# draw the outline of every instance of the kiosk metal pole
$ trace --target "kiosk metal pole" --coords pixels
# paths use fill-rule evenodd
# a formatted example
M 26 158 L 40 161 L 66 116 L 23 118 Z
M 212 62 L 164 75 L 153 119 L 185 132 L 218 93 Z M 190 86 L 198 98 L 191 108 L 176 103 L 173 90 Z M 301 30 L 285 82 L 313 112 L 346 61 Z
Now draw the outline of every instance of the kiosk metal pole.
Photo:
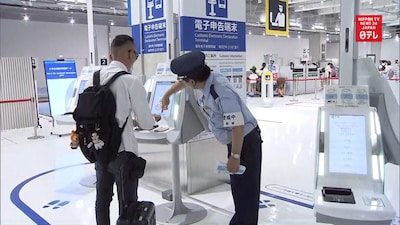
M 173 182 L 172 187 L 173 199 L 173 203 L 166 203 L 156 206 L 156 217 L 159 222 L 185 224 L 192 224 L 202 220 L 202 219 L 206 217 L 207 213 L 206 209 L 198 205 L 190 203 L 183 203 L 182 200 L 180 188 L 180 172 L 179 149 L 179 143 L 177 139 L 179 134 L 179 131 L 174 134 L 170 136 L 176 135 L 175 140 L 172 144 L 172 174 Z

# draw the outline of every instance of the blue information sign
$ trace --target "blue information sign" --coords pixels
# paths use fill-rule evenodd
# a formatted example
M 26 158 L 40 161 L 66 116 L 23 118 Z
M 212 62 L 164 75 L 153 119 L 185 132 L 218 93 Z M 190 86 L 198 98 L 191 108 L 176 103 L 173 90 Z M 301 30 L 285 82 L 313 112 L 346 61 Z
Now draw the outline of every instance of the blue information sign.
M 163 0 L 146 0 L 146 19 L 149 20 L 157 19 L 162 18 L 164 17 L 163 6 Z
M 243 52 L 246 50 L 245 35 L 245 22 L 232 21 L 215 19 L 189 17 L 183 16 L 180 18 L 181 22 L 181 51 L 188 51 L 198 50 L 205 51 L 236 51 Z
M 206 4 L 206 16 L 219 17 L 224 18 L 228 18 L 228 6 L 227 4 L 228 0 L 205 0 Z
M 143 53 L 153 53 L 166 52 L 166 20 L 160 20 L 153 22 L 145 23 L 142 25 L 143 39 L 142 37 L 143 45 Z
M 47 80 L 48 79 L 52 79 L 71 78 L 76 78 L 77 76 L 76 70 L 75 61 L 69 60 L 65 60 L 67 61 L 44 61 L 44 67 Z
M 138 24 L 132 26 L 132 36 L 135 42 L 136 50 L 139 55 L 140 53 L 141 55 L 142 51 L 140 47 L 141 43 L 140 32 L 140 25 Z

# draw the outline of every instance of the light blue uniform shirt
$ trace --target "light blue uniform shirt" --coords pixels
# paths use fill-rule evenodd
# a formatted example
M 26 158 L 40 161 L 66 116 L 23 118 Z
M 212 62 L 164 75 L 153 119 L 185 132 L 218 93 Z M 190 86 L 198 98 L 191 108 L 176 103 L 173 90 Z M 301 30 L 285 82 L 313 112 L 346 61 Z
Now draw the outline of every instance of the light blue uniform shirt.
M 224 127 L 224 114 L 235 113 L 240 113 L 243 115 L 244 125 L 244 135 L 246 135 L 257 126 L 257 122 L 245 103 L 231 85 L 226 77 L 218 73 L 212 72 L 207 80 L 204 88 L 202 91 L 203 95 L 199 98 L 199 103 L 208 118 L 210 130 L 212 131 L 217 140 L 223 144 L 228 144 L 232 143 L 232 127 Z M 213 94 L 210 87 L 213 86 L 217 96 L 214 100 Z

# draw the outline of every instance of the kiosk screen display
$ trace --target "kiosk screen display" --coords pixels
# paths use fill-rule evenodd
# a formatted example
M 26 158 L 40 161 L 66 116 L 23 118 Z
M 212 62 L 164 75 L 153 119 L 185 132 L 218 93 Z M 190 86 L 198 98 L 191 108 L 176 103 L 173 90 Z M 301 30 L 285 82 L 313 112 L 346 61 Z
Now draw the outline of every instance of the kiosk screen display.
M 86 86 L 87 80 L 81 80 L 80 84 L 79 82 L 78 92 L 78 96 L 84 91 Z M 75 108 L 78 102 L 78 97 L 76 97 L 74 106 Z
M 362 175 L 367 175 L 368 171 L 367 166 L 367 159 L 366 124 L 366 119 L 364 115 L 350 115 L 330 114 L 329 119 L 329 173 L 340 173 Z
M 82 80 L 80 83 L 78 91 L 78 94 L 80 94 L 84 91 L 86 86 L 87 80 Z
M 176 81 L 157 81 L 154 88 L 152 101 L 151 104 L 151 110 L 152 114 L 156 114 L 160 115 L 164 117 L 170 117 L 172 108 L 173 108 L 174 102 L 174 95 L 170 95 L 170 103 L 167 110 L 162 111 L 161 108 L 161 99 L 165 93 L 175 82 Z
M 61 115 L 67 112 L 67 106 L 73 94 L 74 87 L 77 76 L 76 69 L 75 61 L 73 60 L 53 61 L 55 60 L 45 60 L 44 63 L 44 67 L 46 78 L 49 99 L 50 107 L 50 111 L 52 116 Z

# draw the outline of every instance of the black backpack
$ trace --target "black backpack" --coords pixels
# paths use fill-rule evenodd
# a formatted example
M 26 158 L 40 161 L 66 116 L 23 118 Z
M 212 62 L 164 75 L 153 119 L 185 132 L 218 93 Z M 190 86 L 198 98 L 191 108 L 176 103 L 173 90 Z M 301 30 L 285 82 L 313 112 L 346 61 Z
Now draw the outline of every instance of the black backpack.
M 120 128 L 115 117 L 116 107 L 116 102 L 114 96 L 109 87 L 118 77 L 124 74 L 128 74 L 128 72 L 122 71 L 117 73 L 104 85 L 100 85 L 100 71 L 95 71 L 93 78 L 93 86 L 86 88 L 79 96 L 77 106 L 73 113 L 73 117 L 76 122 L 76 132 L 79 136 L 79 146 L 84 156 L 92 163 L 96 161 L 106 165 L 112 160 L 116 158 L 121 142 L 121 136 L 126 124 L 128 116 L 122 128 Z

